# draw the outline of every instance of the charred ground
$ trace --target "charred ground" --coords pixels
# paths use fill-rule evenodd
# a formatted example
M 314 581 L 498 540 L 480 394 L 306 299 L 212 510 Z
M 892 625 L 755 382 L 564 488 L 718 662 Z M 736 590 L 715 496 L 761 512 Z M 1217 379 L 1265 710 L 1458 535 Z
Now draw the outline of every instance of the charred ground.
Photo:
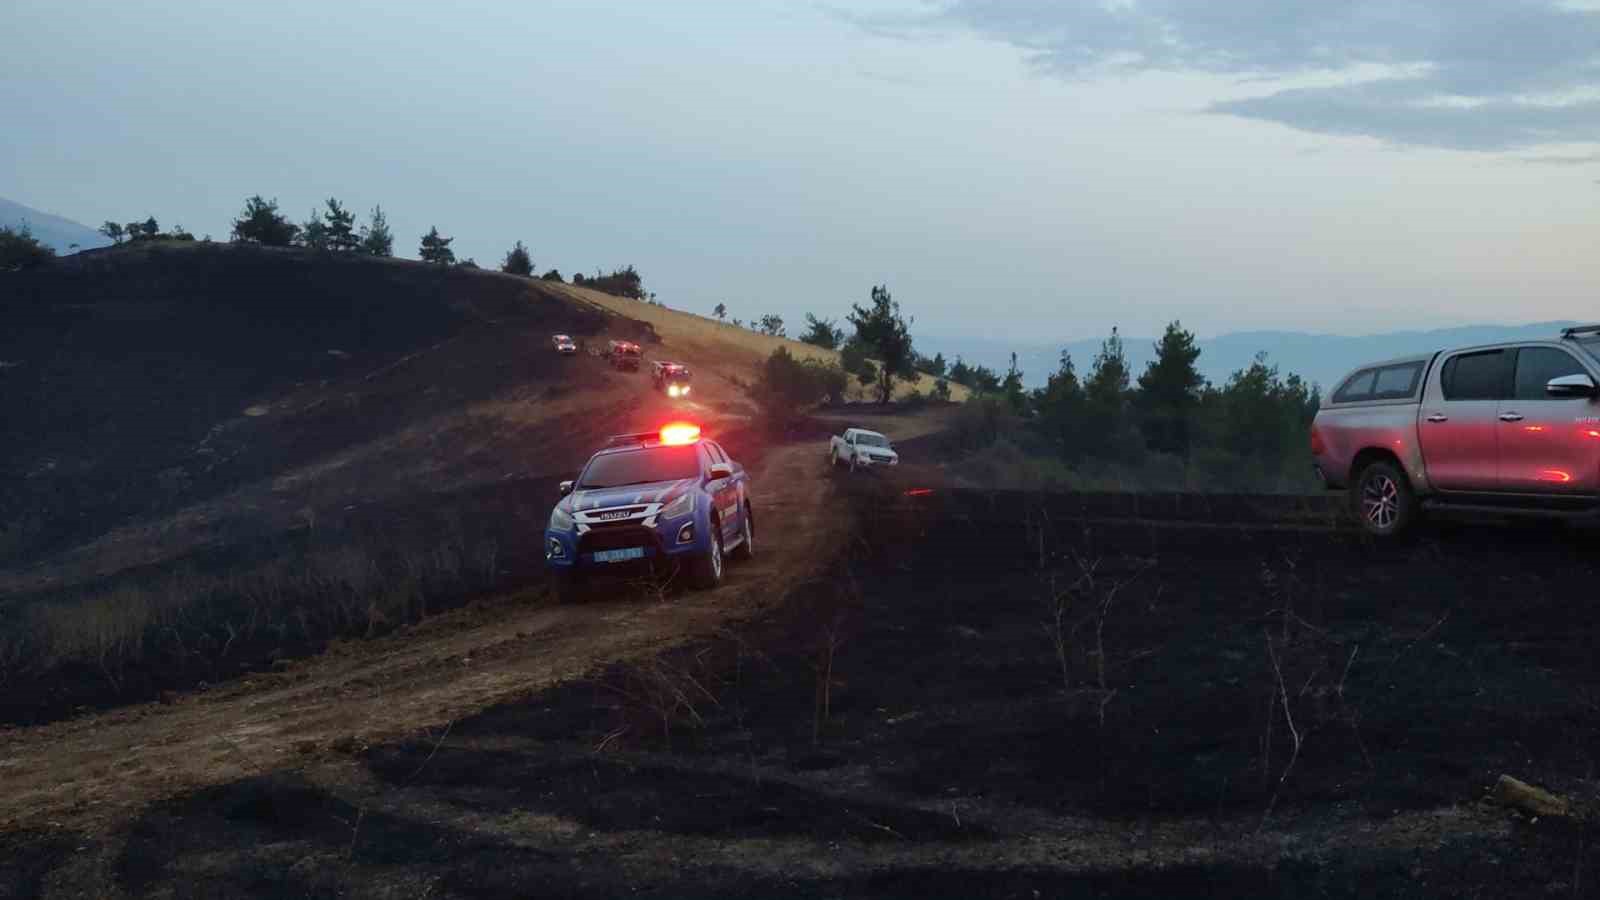
M 1584 801 L 1594 795 L 1594 626 L 1581 601 L 1594 576 L 1592 535 L 1460 527 L 1399 548 L 1373 548 L 1351 532 L 1202 521 L 1118 518 L 1118 499 L 943 491 L 906 497 L 903 485 L 863 479 L 843 484 L 856 523 L 851 551 L 766 616 L 651 657 L 626 661 L 410 740 L 356 748 L 348 758 L 284 768 L 152 806 L 128 830 L 91 842 L 99 876 L 137 896 L 184 889 L 265 896 L 289 890 L 362 896 L 411 891 L 458 898 L 536 892 L 567 896 L 1395 896 L 1583 895 L 1596 876 L 1586 827 L 1563 820 L 1529 821 L 1478 802 L 1488 784 L 1505 771 Z M 45 881 L 65 878 L 68 840 L 48 830 L 13 837 L 19 873 Z

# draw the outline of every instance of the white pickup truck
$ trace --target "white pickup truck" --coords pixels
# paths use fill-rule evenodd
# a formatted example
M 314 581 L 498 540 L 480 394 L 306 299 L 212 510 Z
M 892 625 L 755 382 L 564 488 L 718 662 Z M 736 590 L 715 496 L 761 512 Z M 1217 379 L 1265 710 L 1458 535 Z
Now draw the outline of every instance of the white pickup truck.
M 858 428 L 848 428 L 840 435 L 830 437 L 829 462 L 833 467 L 846 466 L 852 471 L 875 466 L 892 466 L 898 464 L 898 455 L 892 448 L 888 439 L 880 433 Z

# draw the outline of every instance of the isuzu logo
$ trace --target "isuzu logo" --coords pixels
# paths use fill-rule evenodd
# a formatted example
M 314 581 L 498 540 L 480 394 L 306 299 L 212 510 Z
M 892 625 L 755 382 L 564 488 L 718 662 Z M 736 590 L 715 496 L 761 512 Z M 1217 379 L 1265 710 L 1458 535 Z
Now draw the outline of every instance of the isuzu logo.
M 624 519 L 630 517 L 630 512 L 625 510 L 617 510 L 598 514 L 597 518 L 601 521 L 608 521 Z

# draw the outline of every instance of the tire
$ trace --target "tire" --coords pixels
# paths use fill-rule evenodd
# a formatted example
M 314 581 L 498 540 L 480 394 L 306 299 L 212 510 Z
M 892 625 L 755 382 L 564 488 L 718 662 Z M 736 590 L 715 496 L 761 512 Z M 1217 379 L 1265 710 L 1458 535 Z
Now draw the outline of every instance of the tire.
M 736 560 L 745 561 L 753 559 L 755 554 L 754 547 L 755 527 L 753 521 L 753 516 L 750 506 L 746 503 L 744 512 L 743 539 L 739 547 L 734 550 L 732 555 Z
M 694 559 L 691 564 L 690 579 L 693 587 L 700 590 L 714 589 L 722 583 L 725 564 L 721 534 L 721 524 L 714 518 L 711 523 L 711 547 L 706 553 Z
M 1351 511 L 1365 532 L 1376 538 L 1391 539 L 1406 533 L 1415 525 L 1419 511 L 1419 504 L 1409 481 L 1396 463 L 1384 460 L 1372 463 L 1360 471 L 1352 482 L 1350 490 Z
M 848 466 L 849 470 L 852 474 L 858 471 L 857 460 L 857 456 L 852 453 Z

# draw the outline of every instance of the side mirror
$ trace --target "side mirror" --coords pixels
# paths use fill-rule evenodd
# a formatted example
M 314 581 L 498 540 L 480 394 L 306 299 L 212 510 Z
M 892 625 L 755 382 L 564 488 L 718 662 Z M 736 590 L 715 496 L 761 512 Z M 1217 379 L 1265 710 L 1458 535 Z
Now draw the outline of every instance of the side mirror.
M 560 493 L 563 497 L 569 494 L 574 490 L 574 481 L 571 480 L 561 481 L 559 487 Z
M 1597 388 L 1595 381 L 1587 374 L 1573 374 L 1552 379 L 1547 383 L 1546 391 L 1549 396 L 1570 398 L 1575 397 L 1594 397 L 1600 392 Z
M 708 472 L 708 480 L 721 480 L 733 477 L 733 471 L 730 465 L 718 463 L 709 467 Z

